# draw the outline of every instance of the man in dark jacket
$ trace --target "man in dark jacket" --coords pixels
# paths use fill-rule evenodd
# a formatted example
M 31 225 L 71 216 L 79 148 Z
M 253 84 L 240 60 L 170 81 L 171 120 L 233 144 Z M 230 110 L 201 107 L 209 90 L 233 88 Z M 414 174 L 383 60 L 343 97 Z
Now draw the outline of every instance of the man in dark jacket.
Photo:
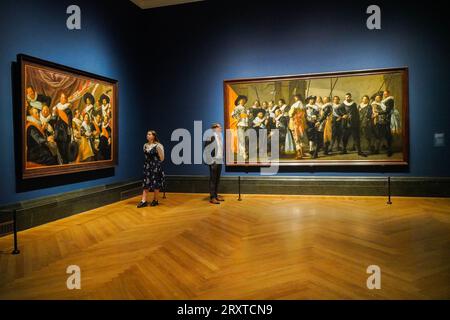
M 205 142 L 205 147 L 209 147 L 212 148 L 212 152 L 208 155 L 211 158 L 206 160 L 209 167 L 210 178 L 209 181 L 210 199 L 210 203 L 215 204 L 220 204 L 220 201 L 225 201 L 222 197 L 218 195 L 218 189 L 222 167 L 223 159 L 223 150 L 222 129 L 220 123 L 214 123 L 211 127 L 213 134 L 209 140 Z
M 55 134 L 55 140 L 57 144 L 59 152 L 61 156 L 63 163 L 66 164 L 73 160 L 71 154 L 70 150 L 70 146 L 72 138 L 72 115 L 71 106 L 65 94 L 61 93 L 59 102 L 53 109 L 53 116 L 57 118 L 54 126 Z
M 334 96 L 333 98 L 332 111 L 333 109 L 332 126 L 332 139 L 330 149 L 331 152 L 334 146 L 336 142 L 337 144 L 337 151 L 342 151 L 341 147 L 342 135 L 342 113 L 341 115 L 342 110 L 339 96 Z
M 370 103 L 369 104 L 370 99 L 368 95 L 364 95 L 358 108 L 359 109 L 360 121 L 361 134 L 365 139 L 367 143 L 367 146 L 370 152 L 374 152 L 373 138 L 374 134 L 374 129 L 372 117 L 373 112 L 372 111 L 372 107 Z
M 323 99 L 323 105 L 320 114 L 320 116 L 316 124 L 317 131 L 316 142 L 316 148 L 314 152 L 313 158 L 318 158 L 318 153 L 323 146 L 324 151 L 324 155 L 329 155 L 329 150 L 330 144 L 332 140 L 332 126 L 333 110 L 333 106 L 331 102 L 330 103 L 330 98 L 325 96 Z
M 26 130 L 27 148 L 27 161 L 42 165 L 57 165 L 57 158 L 52 153 L 49 145 L 53 140 L 53 136 L 46 137 L 41 121 L 39 119 L 39 112 L 37 108 L 31 108 L 30 111 L 31 116 L 27 116 Z
M 386 139 L 387 145 L 387 153 L 388 157 L 392 157 L 392 133 L 390 128 L 391 124 L 391 116 L 394 110 L 395 104 L 394 97 L 393 97 L 388 89 L 386 89 L 383 93 L 383 99 L 382 103 L 384 104 L 386 108 L 384 112 L 385 112 L 386 122 L 386 128 L 384 131 L 384 138 Z
M 345 95 L 345 99 L 341 106 L 342 114 L 343 114 L 342 119 L 343 141 L 343 149 L 342 154 L 347 154 L 347 147 L 350 136 L 352 136 L 358 152 L 358 155 L 365 157 L 367 157 L 367 155 L 361 151 L 360 136 L 360 120 L 358 108 L 356 103 L 352 99 L 351 93 L 348 93 Z

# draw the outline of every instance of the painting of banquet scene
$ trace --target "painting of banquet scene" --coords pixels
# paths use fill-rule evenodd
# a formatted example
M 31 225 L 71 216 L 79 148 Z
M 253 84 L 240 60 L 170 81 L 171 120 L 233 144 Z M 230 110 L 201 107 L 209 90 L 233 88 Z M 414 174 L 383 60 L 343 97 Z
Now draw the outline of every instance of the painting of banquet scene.
M 111 162 L 113 158 L 115 119 L 115 102 L 116 88 L 115 84 L 91 78 L 39 64 L 24 62 L 22 66 L 22 100 L 24 148 L 24 169 L 29 170 L 52 167 L 52 168 L 85 165 L 91 163 Z

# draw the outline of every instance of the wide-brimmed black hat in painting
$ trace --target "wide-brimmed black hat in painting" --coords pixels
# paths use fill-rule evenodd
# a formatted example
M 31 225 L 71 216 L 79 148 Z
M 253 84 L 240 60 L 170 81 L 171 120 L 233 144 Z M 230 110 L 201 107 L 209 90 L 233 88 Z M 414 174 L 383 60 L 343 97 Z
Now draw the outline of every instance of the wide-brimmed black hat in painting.
M 94 96 L 90 93 L 88 92 L 83 95 L 83 100 L 85 104 L 87 104 L 87 100 L 89 97 L 90 103 L 91 104 L 93 104 L 95 100 Z
M 105 99 L 107 103 L 110 103 L 110 97 L 108 95 L 104 94 L 102 94 L 99 99 L 100 104 L 102 104 L 104 99 Z
M 245 100 L 244 104 L 247 103 L 248 99 L 247 96 L 243 95 L 239 95 L 236 99 L 234 104 L 235 104 L 236 107 L 239 104 L 240 100 Z
M 317 96 L 313 95 L 309 95 L 311 96 L 308 96 L 307 101 L 309 102 L 312 98 L 315 102 L 317 100 Z

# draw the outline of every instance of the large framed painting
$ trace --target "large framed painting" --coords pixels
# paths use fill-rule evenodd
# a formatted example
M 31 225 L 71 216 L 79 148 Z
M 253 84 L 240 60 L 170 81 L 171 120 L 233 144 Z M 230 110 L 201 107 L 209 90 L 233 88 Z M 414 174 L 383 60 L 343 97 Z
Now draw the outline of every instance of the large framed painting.
M 282 166 L 329 166 L 358 165 L 383 166 L 387 165 L 400 166 L 408 165 L 409 147 L 408 118 L 408 68 L 396 68 L 271 77 L 259 78 L 224 80 L 224 110 L 227 145 L 226 166 L 267 166 L 276 161 Z
M 20 100 L 22 157 L 22 175 L 24 179 L 29 178 L 71 173 L 112 167 L 117 163 L 118 131 L 118 81 L 25 55 L 18 55 L 18 60 L 20 72 Z

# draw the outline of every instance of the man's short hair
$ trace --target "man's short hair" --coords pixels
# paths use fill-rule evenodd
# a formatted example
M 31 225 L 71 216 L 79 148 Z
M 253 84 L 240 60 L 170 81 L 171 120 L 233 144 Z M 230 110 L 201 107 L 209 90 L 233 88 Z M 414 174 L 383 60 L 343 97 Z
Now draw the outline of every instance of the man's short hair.
M 215 129 L 216 128 L 221 127 L 220 123 L 215 123 L 211 125 L 211 129 Z

